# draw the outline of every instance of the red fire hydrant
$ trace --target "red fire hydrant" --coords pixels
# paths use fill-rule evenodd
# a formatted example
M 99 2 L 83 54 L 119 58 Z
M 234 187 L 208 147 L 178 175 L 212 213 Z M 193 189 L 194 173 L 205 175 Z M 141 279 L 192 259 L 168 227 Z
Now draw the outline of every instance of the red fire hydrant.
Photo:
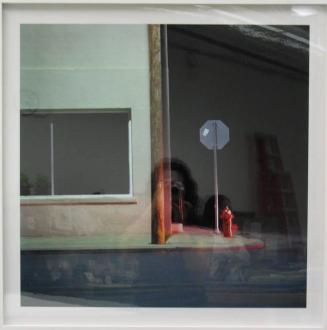
M 223 210 L 220 215 L 220 219 L 222 220 L 223 233 L 224 237 L 233 237 L 235 232 L 237 231 L 238 227 L 237 225 L 233 225 L 232 220 L 233 222 L 234 216 L 232 212 L 227 205 Z

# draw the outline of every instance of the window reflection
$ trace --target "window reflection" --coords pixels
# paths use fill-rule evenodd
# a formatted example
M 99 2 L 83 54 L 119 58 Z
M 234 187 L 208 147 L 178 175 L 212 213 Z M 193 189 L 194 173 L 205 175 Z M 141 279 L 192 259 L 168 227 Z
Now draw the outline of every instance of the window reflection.
M 180 25 L 91 25 L 21 25 L 21 90 L 31 90 L 34 99 L 21 97 L 21 264 L 22 304 L 28 306 L 50 304 L 75 306 L 212 307 L 306 307 L 306 253 L 307 219 L 309 26 L 227 25 Z M 229 138 L 209 129 L 202 133 L 216 141 L 206 146 L 201 142 L 200 129 L 208 121 L 223 121 L 229 131 Z M 26 116 L 26 111 L 33 114 L 40 113 L 46 108 L 46 117 Z M 109 113 L 96 114 L 99 109 L 111 109 Z M 56 114 L 54 109 L 69 112 Z M 226 142 L 219 148 L 222 137 Z

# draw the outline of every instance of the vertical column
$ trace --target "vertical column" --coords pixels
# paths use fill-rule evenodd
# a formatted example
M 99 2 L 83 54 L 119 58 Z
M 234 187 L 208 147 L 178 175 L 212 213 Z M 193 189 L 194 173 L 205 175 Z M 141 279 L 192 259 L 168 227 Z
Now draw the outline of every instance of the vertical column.
M 149 32 L 150 72 L 150 111 L 151 133 L 151 157 L 152 179 L 152 243 L 164 244 L 166 239 L 165 224 L 165 202 L 164 157 L 163 132 L 162 96 L 161 73 L 161 50 L 160 27 L 159 25 L 149 25 Z
M 172 232 L 172 211 L 171 188 L 171 154 L 170 131 L 170 108 L 169 73 L 169 65 L 168 44 L 168 40 L 167 25 L 162 25 L 160 30 L 161 34 L 161 41 L 162 83 L 162 101 L 163 123 L 163 138 L 164 156 L 165 160 L 164 165 L 165 189 L 164 188 L 165 207 L 164 211 L 165 223 L 165 233 L 166 239 Z

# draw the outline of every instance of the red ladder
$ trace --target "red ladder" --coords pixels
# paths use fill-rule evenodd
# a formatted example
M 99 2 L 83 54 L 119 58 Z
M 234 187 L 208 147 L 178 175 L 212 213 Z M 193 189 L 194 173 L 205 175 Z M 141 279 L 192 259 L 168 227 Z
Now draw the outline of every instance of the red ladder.
M 291 174 L 284 170 L 282 159 L 276 135 L 260 134 L 255 134 L 255 138 L 257 154 L 258 168 L 258 176 L 259 208 L 260 212 L 263 216 L 276 217 L 281 220 L 281 225 L 280 232 L 286 235 L 288 243 L 288 247 L 294 251 L 299 256 L 303 256 L 303 245 L 298 211 L 294 189 Z

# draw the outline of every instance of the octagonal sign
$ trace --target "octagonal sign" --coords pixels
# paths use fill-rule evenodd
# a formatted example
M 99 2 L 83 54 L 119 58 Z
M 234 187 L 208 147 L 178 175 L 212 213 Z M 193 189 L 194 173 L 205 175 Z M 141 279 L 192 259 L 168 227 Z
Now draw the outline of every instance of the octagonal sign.
M 204 124 L 200 129 L 200 142 L 204 145 L 209 149 L 211 150 L 216 149 L 216 148 L 220 150 L 221 149 L 228 143 L 230 139 L 229 134 L 229 128 L 220 120 L 209 120 L 204 123 Z

